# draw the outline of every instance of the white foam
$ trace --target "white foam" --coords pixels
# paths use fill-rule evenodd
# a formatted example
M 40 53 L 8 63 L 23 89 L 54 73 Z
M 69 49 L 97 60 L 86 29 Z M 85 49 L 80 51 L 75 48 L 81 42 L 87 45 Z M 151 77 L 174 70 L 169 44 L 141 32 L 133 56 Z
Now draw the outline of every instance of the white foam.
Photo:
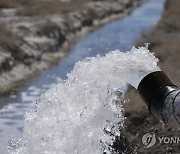
M 116 95 L 115 92 L 120 88 L 129 83 L 136 87 L 142 78 L 149 73 L 160 69 L 157 65 L 158 59 L 145 47 L 141 47 L 137 49 L 133 47 L 131 51 L 123 53 L 118 50 L 110 52 L 103 57 L 98 56 L 96 57 L 88 58 L 75 64 L 73 71 L 67 75 L 68 79 L 54 86 L 48 91 L 40 97 L 35 106 L 34 109 L 26 113 L 25 118 L 25 123 L 24 134 L 21 140 L 11 140 L 8 146 L 9 153 L 14 154 L 101 154 L 106 151 L 106 153 L 110 153 L 113 151 L 110 147 L 113 143 L 115 139 L 115 136 L 120 136 L 120 128 L 123 127 L 124 120 L 122 104 L 123 98 Z

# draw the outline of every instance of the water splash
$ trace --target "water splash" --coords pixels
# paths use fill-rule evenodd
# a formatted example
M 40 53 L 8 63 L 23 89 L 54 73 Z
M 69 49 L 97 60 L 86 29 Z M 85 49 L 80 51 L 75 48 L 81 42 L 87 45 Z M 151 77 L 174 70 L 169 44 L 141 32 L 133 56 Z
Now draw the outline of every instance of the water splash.
M 128 83 L 136 87 L 141 79 L 146 75 L 151 72 L 159 70 L 157 65 L 158 59 L 145 47 L 141 47 L 137 49 L 133 47 L 132 50 L 124 53 L 117 50 L 111 52 L 102 57 L 98 56 L 86 59 L 75 64 L 73 71 L 67 75 L 68 79 L 55 85 L 48 91 L 40 97 L 35 106 L 32 110 L 26 113 L 25 118 L 25 122 L 24 133 L 22 139 L 16 140 L 11 140 L 8 145 L 8 151 L 12 154 L 90 154 L 100 154 L 104 152 L 108 153 L 112 153 L 113 149 L 111 148 L 116 136 L 120 136 L 120 130 L 123 126 L 124 120 L 123 110 L 122 106 L 123 96 L 119 97 L 116 93 L 119 89 Z

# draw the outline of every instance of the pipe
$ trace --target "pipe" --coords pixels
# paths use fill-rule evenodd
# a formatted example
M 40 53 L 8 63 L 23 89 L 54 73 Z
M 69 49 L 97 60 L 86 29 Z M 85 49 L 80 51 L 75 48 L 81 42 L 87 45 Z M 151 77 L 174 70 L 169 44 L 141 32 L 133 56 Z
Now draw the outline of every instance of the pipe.
M 164 72 L 160 71 L 156 71 L 149 74 L 142 79 L 138 86 L 138 91 L 140 95 L 148 106 L 150 113 L 160 120 L 161 121 L 168 124 L 175 125 L 180 125 L 180 90 L 169 78 Z

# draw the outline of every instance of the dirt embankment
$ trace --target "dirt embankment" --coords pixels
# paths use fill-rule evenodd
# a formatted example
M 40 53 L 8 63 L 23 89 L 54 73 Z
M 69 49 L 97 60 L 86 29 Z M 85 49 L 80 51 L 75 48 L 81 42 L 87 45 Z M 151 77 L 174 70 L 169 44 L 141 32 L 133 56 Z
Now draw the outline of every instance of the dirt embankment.
M 164 71 L 176 82 L 179 87 L 180 85 L 180 68 L 179 70 L 180 64 L 180 8 L 180 1 L 178 0 L 168 0 L 165 4 L 165 10 L 163 14 L 162 18 L 156 27 L 150 32 L 144 35 L 144 42 L 150 42 L 150 50 L 154 52 L 156 57 L 158 57 L 160 61 L 159 64 L 163 71 Z
M 123 17 L 128 14 L 144 0 L 111 0 L 113 1 L 105 0 L 53 0 L 49 1 L 39 0 L 33 0 L 29 1 L 25 0 L 1 0 L 0 3 L 0 94 L 7 92 L 18 85 L 22 81 L 57 62 L 58 60 L 66 55 L 68 50 L 75 41 L 82 35 L 88 31 L 84 29 L 91 30 L 113 19 Z
M 123 140 L 125 144 L 122 144 L 129 154 L 134 148 L 137 148 L 137 153 L 144 154 L 148 153 L 149 154 L 166 154 L 164 153 L 171 154 L 180 154 L 180 144 L 176 143 L 169 143 L 167 138 L 165 143 L 160 143 L 158 137 L 172 137 L 176 138 L 180 137 L 179 134 L 179 129 L 168 126 L 162 124 L 149 113 L 147 108 L 144 103 L 140 98 L 136 90 L 131 87 L 128 91 L 126 95 L 126 99 L 130 99 L 124 105 L 125 111 L 125 115 L 127 118 L 125 121 L 126 126 L 122 136 Z M 180 8 L 180 0 L 167 0 L 165 4 L 165 9 L 161 19 L 155 27 L 149 32 L 144 34 L 144 39 L 139 42 L 138 45 L 148 42 L 150 43 L 149 49 L 154 52 L 156 57 L 158 57 L 160 61 L 159 64 L 163 71 L 166 72 L 177 85 L 180 86 L 180 72 L 179 68 L 180 64 Z M 148 132 L 154 132 L 156 135 L 156 144 L 149 149 L 145 148 L 142 143 L 142 136 Z

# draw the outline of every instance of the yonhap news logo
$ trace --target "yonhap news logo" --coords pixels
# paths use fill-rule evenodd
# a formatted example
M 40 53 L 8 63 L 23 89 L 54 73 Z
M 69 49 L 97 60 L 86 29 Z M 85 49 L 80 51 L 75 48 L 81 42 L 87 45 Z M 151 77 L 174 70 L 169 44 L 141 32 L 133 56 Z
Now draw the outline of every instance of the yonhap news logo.
M 142 144 L 143 144 L 145 148 L 149 148 L 155 145 L 157 142 L 161 144 L 161 143 L 166 144 L 179 144 L 180 142 L 180 137 L 173 137 L 175 136 L 169 137 L 163 137 L 165 136 L 161 137 L 156 137 L 155 133 L 154 132 L 151 132 L 144 134 L 142 138 Z
M 149 132 L 151 133 L 146 133 L 142 138 L 142 142 L 145 148 L 149 148 L 155 145 L 156 141 L 156 137 L 154 132 Z

